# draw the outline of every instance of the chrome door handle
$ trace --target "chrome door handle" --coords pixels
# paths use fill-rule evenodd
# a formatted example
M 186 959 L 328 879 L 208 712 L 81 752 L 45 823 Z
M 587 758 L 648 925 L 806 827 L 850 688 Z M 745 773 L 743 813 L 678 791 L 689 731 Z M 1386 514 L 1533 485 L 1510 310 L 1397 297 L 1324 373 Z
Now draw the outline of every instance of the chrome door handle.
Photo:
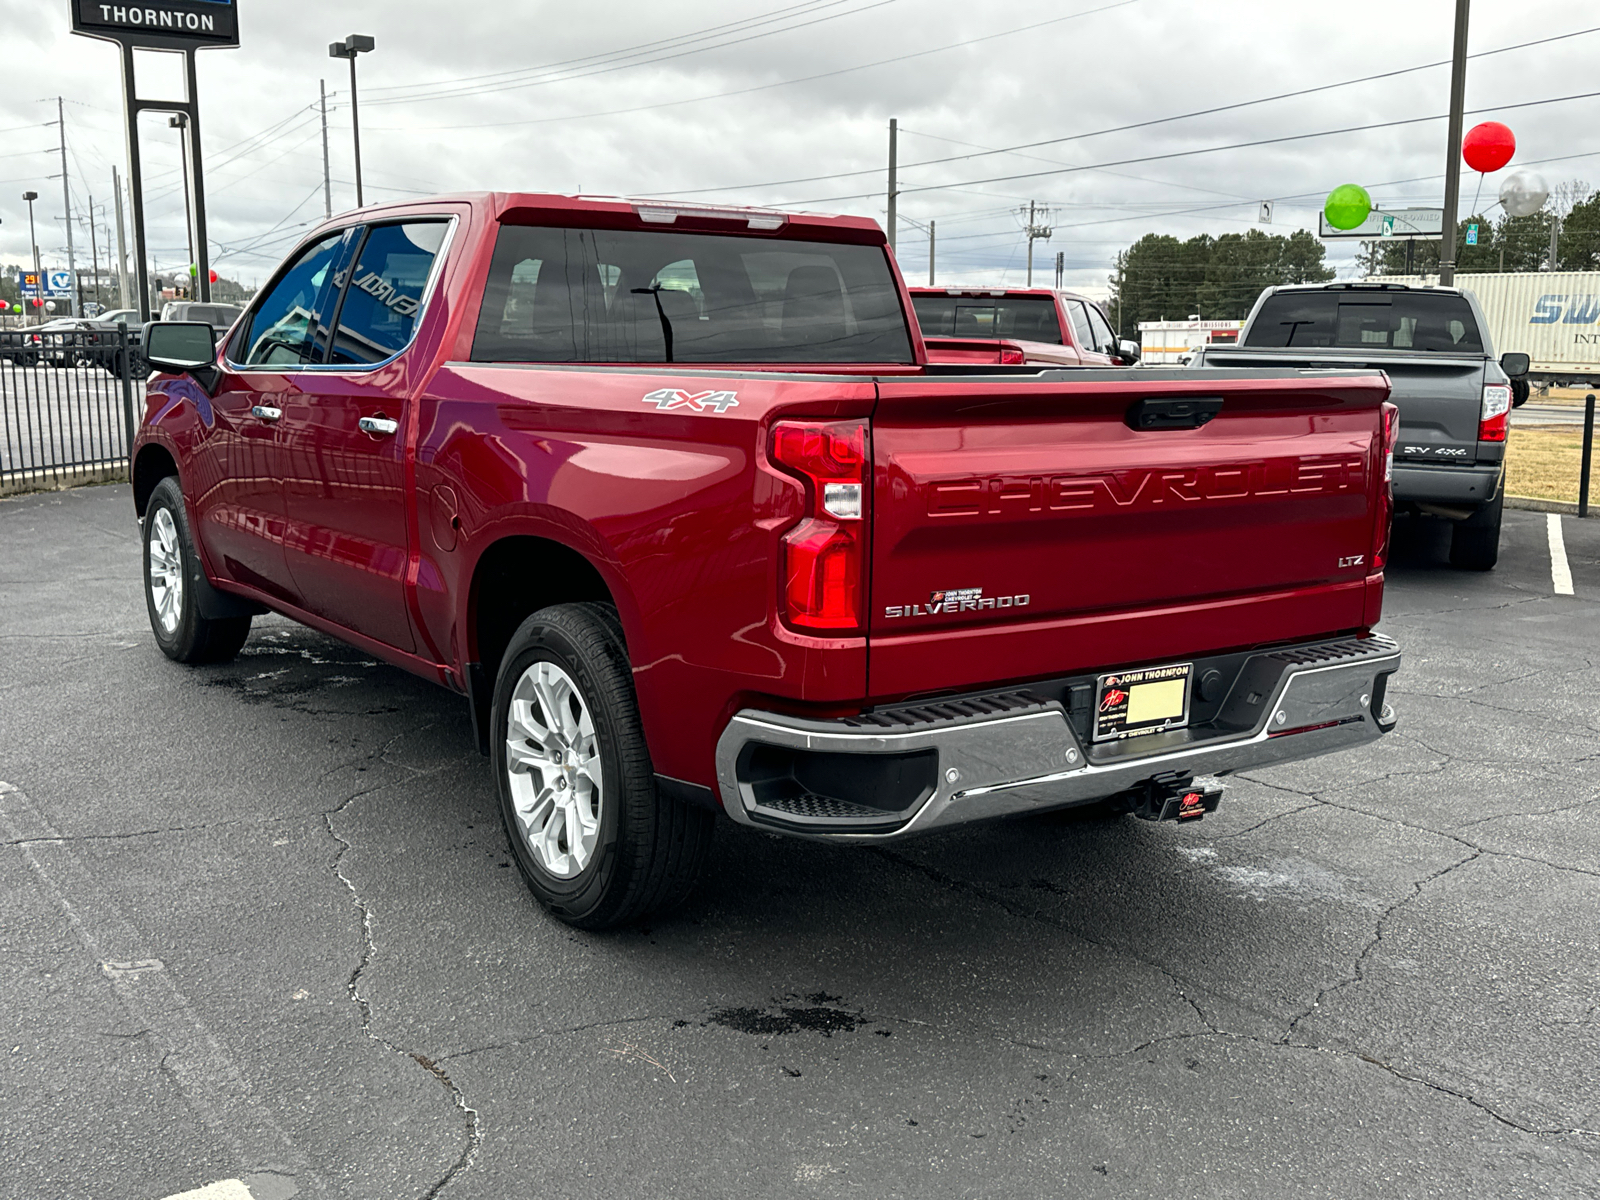
M 261 405 L 254 405 L 251 411 L 253 416 L 267 423 L 274 423 L 282 418 L 282 409 L 274 407 Z
M 366 433 L 378 435 L 392 435 L 398 432 L 399 425 L 397 420 L 381 417 L 361 417 L 358 422 L 359 428 Z

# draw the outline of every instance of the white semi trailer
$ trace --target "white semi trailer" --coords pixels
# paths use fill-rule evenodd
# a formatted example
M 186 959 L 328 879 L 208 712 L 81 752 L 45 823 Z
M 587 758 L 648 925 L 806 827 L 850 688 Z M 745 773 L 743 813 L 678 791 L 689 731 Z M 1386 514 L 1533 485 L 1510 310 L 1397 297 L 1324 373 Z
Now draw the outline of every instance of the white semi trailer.
M 1600 387 L 1600 272 L 1457 273 L 1454 287 L 1474 292 L 1485 315 L 1495 354 L 1518 352 L 1527 353 L 1532 363 L 1527 377 L 1530 382 L 1571 387 Z M 1383 277 L 1371 281 L 1437 285 L 1437 277 Z

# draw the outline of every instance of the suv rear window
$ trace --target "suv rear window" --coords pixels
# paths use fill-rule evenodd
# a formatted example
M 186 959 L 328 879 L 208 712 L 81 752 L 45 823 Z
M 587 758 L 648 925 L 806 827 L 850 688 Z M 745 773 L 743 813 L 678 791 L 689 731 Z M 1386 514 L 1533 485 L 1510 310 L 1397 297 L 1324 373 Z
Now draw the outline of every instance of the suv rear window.
M 509 226 L 499 232 L 473 347 L 474 362 L 769 362 L 910 363 L 913 356 L 905 317 L 883 247 L 696 233 Z
M 1345 290 L 1282 292 L 1267 298 L 1250 326 L 1245 346 L 1268 348 L 1336 348 L 1360 350 L 1399 350 L 1430 353 L 1483 353 L 1482 339 L 1470 306 L 1462 296 L 1445 293 Z
M 914 295 L 913 304 L 924 336 L 946 336 L 976 338 L 1008 338 L 1060 345 L 1063 341 L 1054 299 L 1042 296 L 994 297 Z

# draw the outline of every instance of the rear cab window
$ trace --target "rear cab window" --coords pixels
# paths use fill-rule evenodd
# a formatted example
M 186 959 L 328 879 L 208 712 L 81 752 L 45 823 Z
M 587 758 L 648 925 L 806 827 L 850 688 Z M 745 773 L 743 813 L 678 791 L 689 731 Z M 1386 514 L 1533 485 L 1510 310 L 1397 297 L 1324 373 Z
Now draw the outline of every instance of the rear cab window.
M 1469 303 L 1460 295 L 1444 292 L 1342 290 L 1279 292 L 1266 299 L 1250 325 L 1244 346 L 1266 348 L 1327 348 L 1453 354 L 1484 354 L 1482 337 Z
M 918 294 L 913 296 L 913 305 L 924 337 L 1006 338 L 1060 345 L 1063 339 L 1054 299 L 1048 296 L 947 296 Z
M 472 349 L 474 362 L 749 362 L 911 363 L 914 357 L 898 292 L 882 246 L 672 231 L 505 225 L 500 228 Z

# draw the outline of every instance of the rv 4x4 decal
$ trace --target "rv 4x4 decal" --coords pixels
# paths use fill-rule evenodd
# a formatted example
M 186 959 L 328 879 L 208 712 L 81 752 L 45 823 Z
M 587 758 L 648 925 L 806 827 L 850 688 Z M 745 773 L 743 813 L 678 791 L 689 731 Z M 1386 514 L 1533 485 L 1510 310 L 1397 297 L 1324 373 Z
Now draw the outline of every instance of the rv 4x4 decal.
M 654 403 L 659 411 L 671 411 L 679 409 L 687 409 L 697 412 L 711 410 L 718 414 L 725 413 L 729 408 L 737 406 L 736 392 L 730 391 L 709 391 L 690 393 L 681 389 L 662 388 L 642 396 L 643 403 Z

